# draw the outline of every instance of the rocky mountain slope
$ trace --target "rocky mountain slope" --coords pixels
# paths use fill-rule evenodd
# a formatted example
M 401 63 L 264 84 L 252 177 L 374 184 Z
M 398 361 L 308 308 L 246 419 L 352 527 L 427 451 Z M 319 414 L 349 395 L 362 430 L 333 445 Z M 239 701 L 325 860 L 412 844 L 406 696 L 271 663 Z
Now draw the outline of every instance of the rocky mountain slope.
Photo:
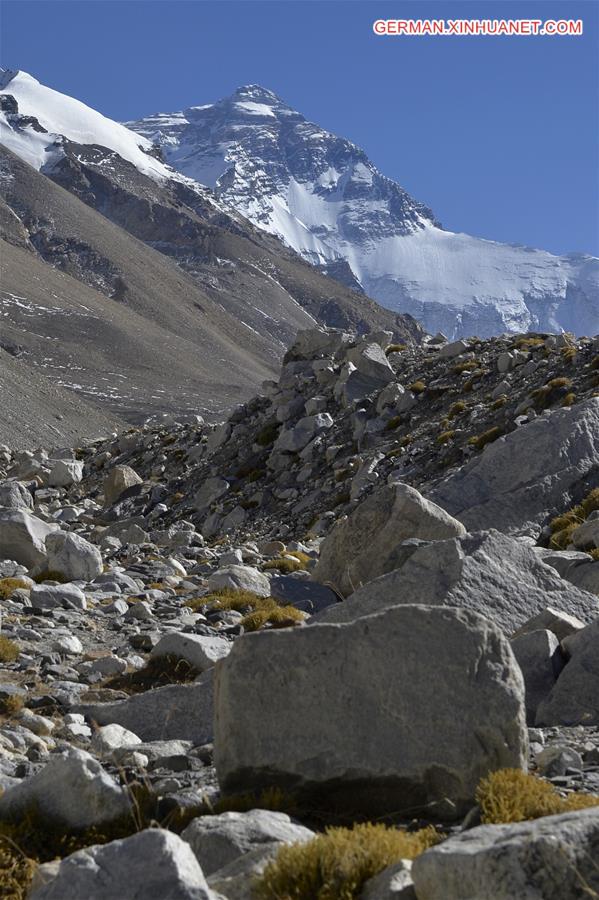
M 148 414 L 167 409 L 177 414 L 194 413 L 215 417 L 235 401 L 248 397 L 275 368 L 297 329 L 319 323 L 358 329 L 390 328 L 400 340 L 416 340 L 423 332 L 413 320 L 386 311 L 369 299 L 320 274 L 275 239 L 261 233 L 238 215 L 227 214 L 207 189 L 175 172 L 154 156 L 150 143 L 78 102 L 45 87 L 24 73 L 4 73 L 0 92 L 2 136 L 2 237 L 11 245 L 3 255 L 3 305 L 8 323 L 2 346 L 15 347 L 50 378 L 92 396 L 130 420 L 140 421 Z M 94 316 L 73 315 L 73 300 L 77 295 Z M 74 329 L 65 332 L 63 306 L 67 306 Z M 60 338 L 49 353 L 44 334 Z
M 415 316 L 431 334 L 440 330 L 453 337 L 477 334 L 482 336 L 533 329 L 593 334 L 599 330 L 599 260 L 578 254 L 559 257 L 541 250 L 494 242 L 444 230 L 429 208 L 414 199 L 394 181 L 381 174 L 358 146 L 311 123 L 268 89 L 248 84 L 220 101 L 169 113 L 159 113 L 126 125 L 158 146 L 171 166 L 184 175 L 214 189 L 221 204 L 234 209 L 346 284 L 358 286 L 388 308 Z
M 55 383 L 41 375 L 37 369 L 30 366 L 0 348 L 0 395 L 2 399 L 2 424 L 0 430 L 0 439 L 14 449 L 22 450 L 37 446 L 52 448 L 70 446 L 94 439 L 125 427 L 125 422 L 79 397 L 74 392 L 60 388 Z
M 398 895 L 423 900 L 533 896 L 571 900 L 599 887 L 595 858 L 599 847 L 599 345 L 596 339 L 536 334 L 456 342 L 428 338 L 418 347 L 392 345 L 390 332 L 356 333 L 312 328 L 300 331 L 277 377 L 221 424 L 148 424 L 68 450 L 4 451 L 0 458 L 0 870 L 14 897 L 40 900 L 135 897 L 142 879 L 147 896 L 180 900 L 338 896 L 376 900 Z

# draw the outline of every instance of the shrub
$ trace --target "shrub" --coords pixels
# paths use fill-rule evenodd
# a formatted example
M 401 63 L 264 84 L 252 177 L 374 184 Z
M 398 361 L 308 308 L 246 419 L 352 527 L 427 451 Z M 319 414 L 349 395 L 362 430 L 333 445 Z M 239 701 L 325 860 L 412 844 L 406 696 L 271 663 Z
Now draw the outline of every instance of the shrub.
M 0 883 L 2 887 L 2 897 L 6 900 L 26 900 L 36 867 L 35 861 L 27 857 L 11 839 L 0 835 Z
M 410 390 L 414 393 L 418 394 L 422 393 L 426 390 L 426 386 L 424 382 L 420 380 L 417 380 L 409 386 L 409 390 Z
M 349 503 L 351 497 L 349 491 L 344 491 L 339 494 L 333 499 L 332 503 L 333 507 L 335 507 Z
M 563 347 L 560 351 L 561 356 L 566 363 L 573 363 L 577 356 L 577 352 L 576 348 L 572 347 Z
M 564 550 L 570 544 L 573 531 L 586 520 L 591 513 L 599 509 L 599 488 L 595 488 L 583 499 L 581 503 L 553 519 L 550 523 L 551 536 L 550 545 L 553 549 Z
M 562 400 L 560 405 L 563 407 L 567 407 L 571 406 L 575 403 L 576 399 L 576 394 L 572 392 L 568 392 Z
M 451 419 L 465 411 L 467 407 L 465 401 L 455 401 L 450 407 L 448 413 L 448 419 Z
M 22 696 L 18 694 L 8 694 L 0 699 L 0 714 L 10 716 L 20 711 L 24 705 L 24 701 Z
M 389 431 L 394 430 L 400 426 L 402 422 L 402 419 L 400 415 L 397 415 L 389 419 L 385 427 L 385 431 Z
M 8 599 L 17 589 L 29 589 L 29 584 L 21 578 L 4 578 L 0 580 L 0 599 Z
M 210 593 L 200 597 L 192 599 L 184 604 L 195 611 L 209 605 L 212 609 L 242 611 L 253 608 L 263 599 L 257 594 L 249 590 L 230 588 L 222 588 L 214 590 Z
M 272 422 L 264 426 L 258 433 L 256 437 L 256 443 L 262 446 L 268 446 L 273 443 L 277 436 L 281 427 L 279 423 Z
M 394 343 L 390 345 L 386 348 L 385 353 L 388 356 L 393 353 L 400 352 L 404 351 L 407 348 L 405 344 Z
M 246 631 L 256 631 L 268 624 L 274 627 L 288 627 L 304 621 L 305 617 L 304 613 L 290 605 L 281 606 L 274 598 L 265 598 L 262 603 L 244 616 L 240 623 Z
M 18 645 L 13 641 L 3 635 L 0 635 L 0 662 L 6 663 L 15 661 L 19 657 L 20 651 Z
M 436 442 L 442 445 L 446 444 L 454 438 L 455 434 L 455 430 L 447 430 L 440 433 L 436 438 Z
M 501 408 L 507 403 L 508 399 L 507 395 L 503 394 L 498 397 L 490 406 L 490 410 L 495 410 Z
M 263 568 L 264 570 L 276 569 L 286 574 L 288 574 L 302 569 L 303 567 L 298 559 L 281 557 L 270 560 L 263 564 Z
M 575 810 L 599 805 L 599 796 L 588 794 L 571 794 L 563 799 L 553 786 L 537 777 L 517 769 L 503 769 L 492 773 L 481 780 L 476 792 L 476 798 L 481 810 L 481 817 L 484 824 L 499 824 L 525 821 Z
M 514 344 L 514 348 L 521 349 L 530 349 L 538 347 L 543 346 L 545 342 L 543 338 L 537 337 L 528 337 L 524 336 L 516 340 Z
M 467 371 L 473 371 L 479 367 L 479 361 L 472 359 L 457 363 L 452 369 L 453 374 L 461 374 Z
M 302 568 L 306 568 L 311 560 L 311 557 L 306 553 L 302 551 L 287 551 L 287 555 L 295 558 L 302 564 Z
M 599 370 L 599 355 L 596 355 L 591 361 L 590 366 L 593 371 Z
M 365 883 L 384 869 L 401 859 L 412 859 L 439 841 L 439 834 L 431 826 L 413 833 L 379 824 L 365 823 L 350 828 L 330 828 L 308 842 L 281 847 L 276 857 L 256 880 L 254 889 L 256 900 L 352 900 L 359 897 Z
M 475 447 L 480 450 L 481 450 L 488 444 L 494 441 L 502 435 L 502 430 L 497 426 L 491 428 L 479 435 L 471 437 L 468 442 L 470 445 Z

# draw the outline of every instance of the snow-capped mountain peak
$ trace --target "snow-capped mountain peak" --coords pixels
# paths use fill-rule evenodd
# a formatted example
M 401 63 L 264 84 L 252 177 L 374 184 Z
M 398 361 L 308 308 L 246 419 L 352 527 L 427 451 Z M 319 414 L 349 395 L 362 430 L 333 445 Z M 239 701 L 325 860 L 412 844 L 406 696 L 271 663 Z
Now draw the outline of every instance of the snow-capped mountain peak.
M 20 71 L 2 70 L 0 81 L 0 95 L 5 98 L 12 97 L 17 107 L 13 114 L 19 113 L 21 123 L 7 120 L 10 108 L 5 99 L 2 117 L 0 121 L 2 142 L 37 169 L 41 169 L 52 161 L 59 137 L 63 137 L 74 143 L 83 145 L 96 144 L 114 151 L 145 174 L 155 178 L 166 178 L 169 174 L 165 166 L 152 155 L 152 142 L 146 139 L 73 98 L 47 87 L 26 72 Z M 32 130 L 38 134 L 38 140 L 32 140 Z
M 390 308 L 415 315 L 429 331 L 442 330 L 452 336 L 477 333 L 484 336 L 508 330 L 570 330 L 593 333 L 599 330 L 599 289 L 598 260 L 584 255 L 555 256 L 545 251 L 509 245 L 444 231 L 431 210 L 378 170 L 359 146 L 310 122 L 267 88 L 249 83 L 218 102 L 126 123 L 129 128 L 161 147 L 166 160 L 180 172 L 212 188 L 222 202 L 281 239 L 314 264 L 358 287 Z

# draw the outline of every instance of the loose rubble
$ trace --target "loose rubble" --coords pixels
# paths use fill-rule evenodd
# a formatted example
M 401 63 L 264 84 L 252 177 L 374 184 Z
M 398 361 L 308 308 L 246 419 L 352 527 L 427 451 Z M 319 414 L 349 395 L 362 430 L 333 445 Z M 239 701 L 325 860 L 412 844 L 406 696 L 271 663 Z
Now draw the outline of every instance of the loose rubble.
M 358 336 L 316 329 L 302 332 L 286 355 L 280 377 L 219 425 L 150 423 L 81 447 L 0 451 L 0 843 L 29 814 L 72 836 L 62 849 L 25 845 L 38 870 L 30 895 L 37 900 L 88 896 L 99 865 L 108 875 L 102 898 L 124 900 L 139 871 L 152 897 L 249 898 L 247 886 L 286 844 L 309 839 L 326 825 L 387 815 L 398 828 L 433 823 L 444 840 L 408 865 L 398 861 L 365 888 L 364 896 L 442 897 L 477 896 L 481 877 L 501 898 L 539 889 L 523 846 L 543 846 L 546 821 L 481 826 L 475 792 L 482 776 L 502 768 L 528 769 L 567 797 L 599 793 L 599 339 L 529 334 L 449 343 L 439 335 L 416 347 L 390 346 L 389 332 Z M 596 841 L 596 814 L 591 810 L 561 814 L 553 825 L 565 860 Z M 580 896 L 566 861 L 554 874 L 554 897 Z

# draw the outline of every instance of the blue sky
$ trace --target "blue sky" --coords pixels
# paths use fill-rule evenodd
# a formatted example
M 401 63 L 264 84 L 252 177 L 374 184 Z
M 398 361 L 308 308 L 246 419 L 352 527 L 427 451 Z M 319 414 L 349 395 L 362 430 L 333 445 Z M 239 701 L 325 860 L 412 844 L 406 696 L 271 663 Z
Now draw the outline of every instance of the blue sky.
M 93 0 L 2 0 L 2 65 L 28 70 L 40 80 L 120 120 L 210 102 L 228 94 L 241 84 L 258 83 L 274 90 L 307 117 L 361 145 L 384 173 L 396 179 L 414 196 L 430 205 L 445 227 L 496 240 L 527 244 L 557 252 L 599 252 L 599 5 L 595 0 L 439 2 L 367 0 L 236 2 L 204 0 L 115 0 L 106 3 Z M 482 37 L 376 38 L 370 29 L 374 18 L 583 18 L 583 37 Z

